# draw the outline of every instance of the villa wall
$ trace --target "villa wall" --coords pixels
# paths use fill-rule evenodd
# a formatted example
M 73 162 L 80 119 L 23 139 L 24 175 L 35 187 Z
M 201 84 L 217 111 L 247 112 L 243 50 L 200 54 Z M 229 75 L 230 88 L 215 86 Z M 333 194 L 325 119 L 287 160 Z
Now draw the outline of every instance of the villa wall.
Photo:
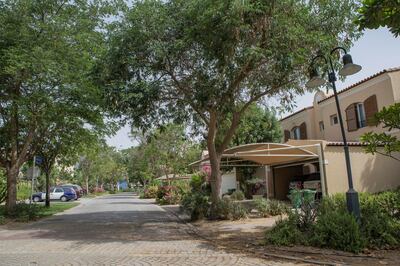
M 367 154 L 363 151 L 363 147 L 357 146 L 352 146 L 350 149 L 350 153 L 352 170 L 354 187 L 359 192 L 377 192 L 387 190 L 394 189 L 400 186 L 400 163 L 392 158 L 377 154 Z M 343 146 L 326 146 L 324 150 L 327 188 L 330 195 L 337 193 L 342 193 L 348 191 L 348 182 Z

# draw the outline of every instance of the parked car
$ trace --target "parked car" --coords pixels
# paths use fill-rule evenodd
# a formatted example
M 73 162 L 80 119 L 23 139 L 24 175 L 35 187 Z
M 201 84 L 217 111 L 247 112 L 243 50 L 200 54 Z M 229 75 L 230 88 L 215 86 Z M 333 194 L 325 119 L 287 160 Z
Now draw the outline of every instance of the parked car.
M 64 187 L 56 186 L 58 187 L 54 187 L 50 188 L 50 200 L 60 200 L 64 202 L 76 199 L 76 193 L 74 189 L 72 188 Z M 46 199 L 46 193 L 44 192 L 39 192 L 32 195 L 32 199 L 34 202 L 38 202 L 43 201 Z
M 63 184 L 65 185 L 61 185 L 61 187 L 65 187 L 74 189 L 76 193 L 77 197 L 76 199 L 78 199 L 82 197 L 84 193 L 83 189 L 78 185 L 72 184 Z

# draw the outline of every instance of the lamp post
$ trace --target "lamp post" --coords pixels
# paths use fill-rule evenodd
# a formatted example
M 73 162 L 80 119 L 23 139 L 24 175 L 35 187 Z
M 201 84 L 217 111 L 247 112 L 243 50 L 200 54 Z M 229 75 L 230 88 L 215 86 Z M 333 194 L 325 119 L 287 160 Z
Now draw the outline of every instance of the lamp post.
M 311 62 L 310 69 L 310 80 L 306 84 L 306 88 L 316 88 L 325 84 L 327 82 L 323 78 L 318 75 L 317 69 L 314 65 L 317 59 L 323 59 L 328 69 L 328 81 L 331 83 L 334 94 L 338 116 L 341 131 L 343 142 L 345 157 L 349 189 L 346 193 L 347 210 L 351 213 L 359 220 L 360 216 L 359 199 L 358 194 L 354 188 L 353 183 L 352 173 L 350 161 L 349 149 L 346 138 L 340 106 L 335 83 L 337 79 L 331 56 L 334 53 L 339 50 L 342 50 L 344 52 L 344 56 L 342 57 L 343 63 L 343 68 L 339 71 L 339 75 L 343 76 L 347 76 L 352 75 L 359 72 L 362 67 L 358 65 L 353 64 L 351 56 L 343 47 L 336 47 L 330 52 L 329 56 L 318 55 L 313 58 Z

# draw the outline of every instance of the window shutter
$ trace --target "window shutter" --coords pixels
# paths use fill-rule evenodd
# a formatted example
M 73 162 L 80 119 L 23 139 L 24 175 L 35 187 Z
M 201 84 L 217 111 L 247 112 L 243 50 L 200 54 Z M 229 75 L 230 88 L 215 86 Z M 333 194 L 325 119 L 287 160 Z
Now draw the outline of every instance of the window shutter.
M 364 108 L 366 117 L 367 125 L 370 126 L 374 126 L 377 124 L 374 118 L 374 116 L 378 111 L 377 100 L 376 95 L 373 95 L 369 97 L 364 101 Z
M 300 139 L 307 139 L 307 129 L 306 124 L 304 121 L 300 126 Z
M 354 103 L 350 105 L 349 105 L 346 110 L 346 115 L 347 127 L 349 132 L 354 131 L 355 131 L 358 129 L 357 120 L 357 116 L 355 106 L 357 105 Z
M 284 140 L 285 142 L 289 140 L 290 138 L 290 131 L 288 130 L 284 130 Z

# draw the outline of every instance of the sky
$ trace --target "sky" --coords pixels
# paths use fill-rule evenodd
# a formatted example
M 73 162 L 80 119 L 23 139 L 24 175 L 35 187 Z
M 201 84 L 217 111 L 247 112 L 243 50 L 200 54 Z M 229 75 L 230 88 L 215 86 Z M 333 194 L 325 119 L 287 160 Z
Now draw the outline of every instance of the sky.
M 400 67 L 400 37 L 396 38 L 385 28 L 381 28 L 376 30 L 369 30 L 365 31 L 363 36 L 355 42 L 353 47 L 348 51 L 352 56 L 354 63 L 362 66 L 362 70 L 358 73 L 347 78 L 344 82 L 338 81 L 336 85 L 339 91 L 369 76 L 388 68 Z M 130 131 L 130 127 L 127 125 L 121 128 L 115 135 L 107 139 L 108 144 L 117 148 L 118 149 L 124 149 L 136 145 L 134 141 L 130 139 L 129 135 Z M 307 93 L 296 98 L 297 107 L 292 111 L 294 112 L 308 106 L 312 106 L 313 97 L 314 93 Z M 286 115 L 285 113 L 280 116 Z

